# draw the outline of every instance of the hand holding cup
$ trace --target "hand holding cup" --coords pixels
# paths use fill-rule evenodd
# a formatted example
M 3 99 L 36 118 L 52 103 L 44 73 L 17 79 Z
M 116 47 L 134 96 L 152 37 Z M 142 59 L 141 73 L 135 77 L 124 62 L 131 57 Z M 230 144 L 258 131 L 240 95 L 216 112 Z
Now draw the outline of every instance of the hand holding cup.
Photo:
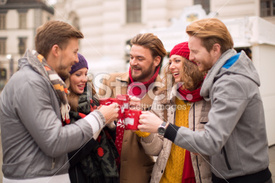
M 157 116 L 153 113 L 148 111 L 142 111 L 142 115 L 141 113 L 139 121 L 140 125 L 138 127 L 139 130 L 143 132 L 156 133 L 157 133 L 159 127 L 163 121 Z
M 107 106 L 108 105 L 102 105 L 98 110 L 101 112 L 105 119 L 106 123 L 107 124 L 108 124 L 114 121 L 115 119 L 116 121 L 118 117 L 119 105 L 117 103 L 113 103 Z

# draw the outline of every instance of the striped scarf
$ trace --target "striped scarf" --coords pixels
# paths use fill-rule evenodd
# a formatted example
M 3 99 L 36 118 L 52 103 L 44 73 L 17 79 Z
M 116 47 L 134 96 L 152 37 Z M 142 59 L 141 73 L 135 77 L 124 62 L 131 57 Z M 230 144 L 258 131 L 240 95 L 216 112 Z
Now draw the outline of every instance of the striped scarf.
M 45 58 L 34 50 L 32 52 L 28 50 L 27 50 L 24 57 L 28 57 L 29 59 L 29 63 L 34 70 L 43 77 L 50 83 L 54 90 L 56 95 L 60 102 L 60 108 L 61 112 L 62 120 L 66 122 L 69 120 L 69 116 L 70 106 L 68 103 L 67 96 L 68 91 L 64 82 L 56 72 L 55 70 L 50 67 L 47 63 Z

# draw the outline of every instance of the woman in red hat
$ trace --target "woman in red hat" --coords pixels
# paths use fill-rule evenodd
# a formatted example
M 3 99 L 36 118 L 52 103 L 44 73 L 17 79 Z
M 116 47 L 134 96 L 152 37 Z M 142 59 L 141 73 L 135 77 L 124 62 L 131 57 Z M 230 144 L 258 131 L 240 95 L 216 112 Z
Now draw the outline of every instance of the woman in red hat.
M 210 103 L 205 101 L 200 95 L 200 90 L 204 77 L 204 73 L 200 72 L 197 65 L 189 60 L 189 53 L 188 42 L 184 42 L 179 44 L 178 44 L 171 50 L 170 55 L 169 64 L 166 69 L 165 74 L 165 82 L 166 88 L 156 97 L 152 106 L 152 110 L 155 114 L 148 112 L 143 112 L 140 118 L 140 123 L 139 128 L 141 131 L 152 132 L 158 131 L 158 134 L 154 133 L 147 137 L 142 139 L 142 143 L 146 151 L 152 155 L 157 155 L 158 157 L 157 161 L 154 167 L 151 179 L 151 183 L 164 183 L 168 182 L 179 183 L 206 183 L 211 182 L 211 173 L 209 164 L 207 161 L 209 157 L 199 154 L 195 154 L 184 149 L 176 145 L 171 141 L 164 137 L 166 127 L 170 123 L 180 126 L 188 127 L 195 131 L 204 129 L 204 125 L 208 120 L 208 112 L 210 108 Z

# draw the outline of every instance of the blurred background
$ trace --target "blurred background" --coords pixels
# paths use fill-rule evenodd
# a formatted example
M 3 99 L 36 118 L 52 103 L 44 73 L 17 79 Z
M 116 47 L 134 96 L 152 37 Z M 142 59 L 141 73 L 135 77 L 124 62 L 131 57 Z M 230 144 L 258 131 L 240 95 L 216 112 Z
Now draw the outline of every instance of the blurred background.
M 227 0 L 223 1 L 217 0 L 0 0 L 0 92 L 13 73 L 17 71 L 18 67 L 18 59 L 23 56 L 26 49 L 35 49 L 34 44 L 34 38 L 37 27 L 50 20 L 61 20 L 69 23 L 82 31 L 84 35 L 84 39 L 80 40 L 80 48 L 79 52 L 85 56 L 89 63 L 89 71 L 93 78 L 96 86 L 98 88 L 102 76 L 107 73 L 128 71 L 129 63 L 130 39 L 139 33 L 146 32 L 151 32 L 157 35 L 163 42 L 168 53 L 175 44 L 188 40 L 185 30 L 186 26 L 191 22 L 198 19 L 210 17 L 215 17 L 221 19 L 227 26 L 234 40 L 234 46 L 237 51 L 244 50 L 251 59 L 259 73 L 261 81 L 261 92 L 264 104 L 269 146 L 275 145 L 275 86 L 272 81 L 275 76 L 274 67 L 275 69 L 275 0 Z M 167 57 L 163 64 L 167 63 L 168 59 Z

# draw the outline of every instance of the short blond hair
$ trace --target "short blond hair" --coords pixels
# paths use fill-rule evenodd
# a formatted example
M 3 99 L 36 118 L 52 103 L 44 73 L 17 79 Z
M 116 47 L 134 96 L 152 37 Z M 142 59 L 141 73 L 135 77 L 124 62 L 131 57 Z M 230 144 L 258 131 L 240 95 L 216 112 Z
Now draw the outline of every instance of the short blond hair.
M 227 50 L 233 48 L 234 43 L 232 38 L 227 28 L 223 22 L 216 18 L 207 18 L 205 19 L 201 19 L 193 22 L 189 25 L 188 25 L 186 29 L 186 33 L 190 36 L 193 36 L 201 39 L 202 41 L 203 46 L 205 47 L 208 52 L 210 52 L 214 44 L 216 43 L 220 44 L 221 48 L 221 53 L 223 53 Z

